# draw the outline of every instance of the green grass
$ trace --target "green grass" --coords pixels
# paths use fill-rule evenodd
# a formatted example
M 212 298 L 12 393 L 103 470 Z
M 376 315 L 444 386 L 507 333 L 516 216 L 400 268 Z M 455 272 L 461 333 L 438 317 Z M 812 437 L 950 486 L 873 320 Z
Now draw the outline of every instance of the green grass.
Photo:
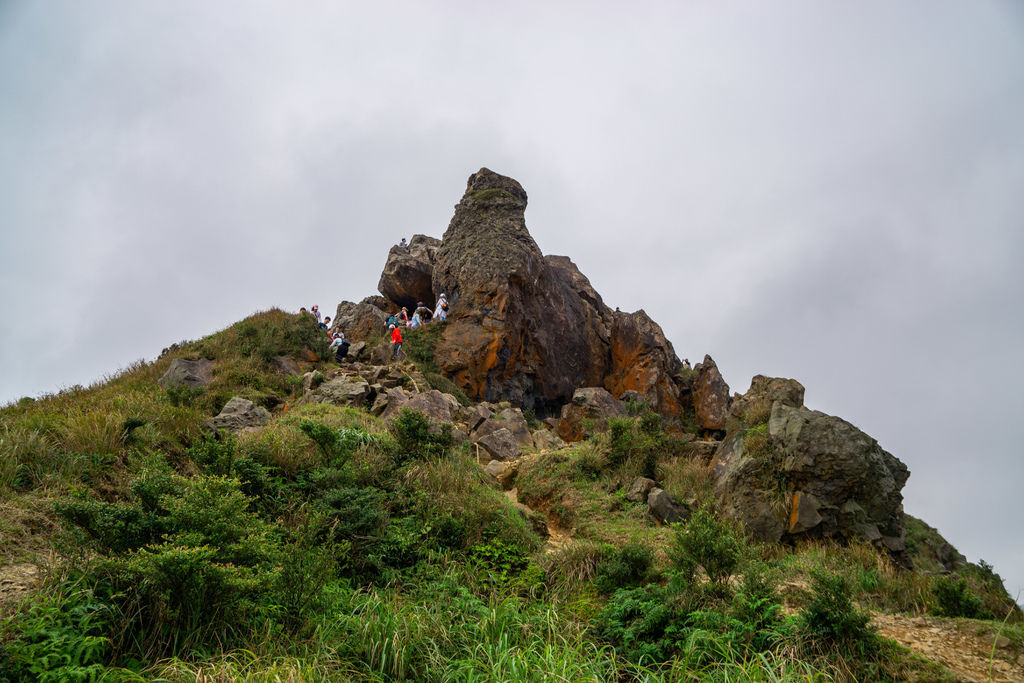
M 808 651 L 776 606 L 780 599 L 798 611 L 816 604 L 811 577 L 824 571 L 840 578 L 859 607 L 934 615 L 937 578 L 898 570 L 868 545 L 806 544 L 793 548 L 751 546 L 716 520 L 708 474 L 642 405 L 584 443 L 522 460 L 516 484 L 521 499 L 573 537 L 547 547 L 469 453 L 424 421 L 408 414 L 389 424 L 361 409 L 303 402 L 297 382 L 272 371 L 274 356 L 316 354 L 320 333 L 298 317 L 272 309 L 200 340 L 180 343 L 154 363 L 136 363 L 102 382 L 0 407 L 0 563 L 34 559 L 56 569 L 34 597 L 0 622 L 0 671 L 13 680 L 403 680 L 789 681 L 846 680 L 872 674 L 893 679 L 943 680 L 944 673 L 883 641 L 872 652 Z M 678 501 L 695 499 L 708 513 L 680 531 L 658 525 L 623 492 L 635 477 L 650 474 Z M 202 424 L 236 394 L 274 410 L 264 428 L 232 438 L 209 438 Z M 431 386 L 465 400 L 432 363 L 443 323 L 408 333 L 405 348 Z M 156 384 L 174 357 L 214 360 L 213 381 L 202 391 L 164 390 Z M 970 594 L 996 615 L 998 576 L 983 562 L 959 573 L 951 604 L 971 604 Z M 630 600 L 676 615 L 679 628 L 638 621 Z M 1000 630 L 1024 649 L 1021 627 L 1013 614 L 1009 624 L 970 620 L 992 636 Z M 644 659 L 630 635 L 640 633 L 660 656 Z M 818 611 L 835 614 L 836 599 Z

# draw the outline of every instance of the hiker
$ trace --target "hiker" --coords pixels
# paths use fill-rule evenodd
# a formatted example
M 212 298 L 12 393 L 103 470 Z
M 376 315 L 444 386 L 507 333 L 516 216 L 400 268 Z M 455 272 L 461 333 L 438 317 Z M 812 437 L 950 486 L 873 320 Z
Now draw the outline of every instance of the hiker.
M 408 248 L 408 244 L 405 238 L 403 237 L 399 243 L 398 246 L 402 247 L 403 248 Z
M 439 321 L 443 321 L 446 320 L 449 306 L 445 293 L 441 293 L 435 307 L 435 313 Z
M 300 316 L 307 315 L 309 314 L 308 310 L 304 307 L 300 307 L 299 314 Z
M 690 361 L 688 359 L 684 359 L 683 362 L 683 367 L 688 370 L 691 369 Z
M 321 314 L 319 311 L 318 305 L 313 305 L 311 310 L 312 314 L 315 318 L 319 325 L 321 321 Z
M 409 321 L 408 311 L 406 307 L 402 307 L 398 315 L 398 323 L 407 325 Z
M 326 316 L 323 321 L 318 324 L 320 328 L 325 330 L 329 330 L 331 318 Z
M 418 310 L 414 313 L 411 320 L 409 324 L 409 329 L 415 329 L 422 325 L 422 320 L 419 313 Z
M 389 330 L 393 326 L 397 326 L 398 322 L 397 314 L 393 314 L 389 316 L 386 322 L 386 326 Z
M 398 358 L 397 357 L 402 345 L 402 336 L 399 327 L 395 326 L 390 326 L 391 333 L 391 337 L 393 344 L 393 348 L 392 359 Z
M 418 314 L 422 323 L 429 323 L 434 313 L 429 309 L 421 302 L 417 302 L 417 307 L 414 312 L 414 316 Z
M 350 343 L 344 336 L 340 329 L 334 333 L 331 344 L 329 348 L 335 352 L 335 359 L 340 363 L 346 356 L 350 347 Z

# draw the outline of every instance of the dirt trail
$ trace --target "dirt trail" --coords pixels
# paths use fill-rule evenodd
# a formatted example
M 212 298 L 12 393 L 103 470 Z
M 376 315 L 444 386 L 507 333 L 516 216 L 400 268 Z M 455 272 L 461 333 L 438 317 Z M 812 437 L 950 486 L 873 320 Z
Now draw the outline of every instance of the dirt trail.
M 873 613 L 872 624 L 878 628 L 880 635 L 893 640 L 925 658 L 944 666 L 967 682 L 976 683 L 1021 683 L 1024 679 L 1024 654 L 1016 653 L 1007 638 L 998 639 L 994 657 L 992 655 L 993 637 L 974 632 L 972 624 L 949 619 L 930 617 L 910 617 L 892 614 Z

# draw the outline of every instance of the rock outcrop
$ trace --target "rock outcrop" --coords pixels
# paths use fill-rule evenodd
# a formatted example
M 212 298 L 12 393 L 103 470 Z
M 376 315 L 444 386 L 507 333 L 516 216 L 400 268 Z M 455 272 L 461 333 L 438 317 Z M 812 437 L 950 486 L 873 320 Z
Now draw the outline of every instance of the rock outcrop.
M 610 338 L 610 366 L 603 385 L 615 396 L 621 398 L 626 391 L 634 391 L 653 409 L 667 416 L 682 416 L 683 408 L 680 399 L 680 387 L 674 379 L 681 368 L 681 363 L 659 325 L 650 318 L 644 310 L 633 313 L 614 312 Z
M 606 390 L 600 387 L 586 387 L 575 390 L 571 403 L 564 405 L 558 425 L 558 434 L 565 441 L 579 441 L 587 436 L 585 426 L 588 422 L 596 428 L 601 428 L 609 418 L 618 417 L 625 415 L 625 409 L 620 401 L 613 396 Z
M 210 423 L 213 428 L 231 431 L 238 431 L 248 428 L 257 427 L 266 423 L 270 418 L 270 414 L 266 409 L 255 405 L 249 400 L 237 396 L 231 398 L 225 405 L 217 416 L 211 419 Z
M 910 474 L 905 465 L 878 445 L 875 440 L 844 420 L 815 411 L 789 406 L 780 400 L 774 402 L 768 424 L 758 429 L 740 431 L 728 438 L 712 462 L 711 473 L 714 490 L 724 513 L 742 522 L 757 540 L 775 542 L 787 538 L 862 538 L 886 549 L 898 561 L 906 564 L 901 490 Z
M 212 361 L 204 358 L 196 360 L 188 360 L 176 358 L 171 361 L 168 369 L 158 381 L 158 385 L 164 388 L 175 386 L 185 386 L 193 388 L 205 387 L 210 381 L 212 370 Z
M 768 419 L 772 405 L 775 401 L 779 401 L 788 406 L 798 408 L 803 407 L 804 391 L 804 386 L 794 379 L 776 378 L 767 377 L 762 375 L 757 375 L 752 378 L 750 389 L 743 395 L 735 395 L 730 406 L 731 415 L 738 418 L 747 424 L 756 424 L 764 422 Z
M 607 368 L 607 353 L 599 327 L 605 314 L 599 299 L 581 297 L 580 289 L 593 291 L 567 258 L 553 263 L 545 258 L 525 227 L 526 193 L 517 181 L 483 169 L 470 177 L 464 195 L 438 249 L 433 274 L 433 290 L 447 293 L 451 304 L 449 322 L 435 352 L 435 362 L 473 399 L 493 401 L 505 399 L 547 414 L 569 400 L 578 385 L 601 385 Z
M 341 329 L 347 338 L 352 342 L 366 341 L 383 333 L 386 327 L 387 316 L 378 306 L 364 301 L 357 304 L 349 301 L 343 301 L 337 307 L 335 317 L 332 324 L 332 329 Z
M 442 242 L 435 238 L 417 234 L 410 241 L 408 247 L 394 246 L 390 249 L 386 263 L 378 284 L 378 290 L 386 298 L 400 307 L 407 307 L 411 315 L 418 302 L 422 302 L 432 309 L 436 300 L 432 280 L 436 253 Z
M 729 389 L 713 360 L 709 355 L 705 355 L 703 362 L 694 367 L 696 378 L 692 389 L 694 408 L 698 425 L 705 431 L 721 431 L 726 429 L 729 412 Z

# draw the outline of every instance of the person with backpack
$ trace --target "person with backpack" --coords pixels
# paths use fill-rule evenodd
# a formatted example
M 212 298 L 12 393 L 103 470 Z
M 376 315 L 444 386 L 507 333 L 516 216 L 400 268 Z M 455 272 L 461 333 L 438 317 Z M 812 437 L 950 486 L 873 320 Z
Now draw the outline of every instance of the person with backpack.
M 351 343 L 345 338 L 341 330 L 337 330 L 334 334 L 331 344 L 329 348 L 335 351 L 335 360 L 340 363 L 347 355 Z
M 447 317 L 449 306 L 445 293 L 441 293 L 435 307 L 435 314 L 439 321 L 444 321 Z
M 400 351 L 403 341 L 399 327 L 395 326 L 390 326 L 393 348 L 392 359 L 396 359 Z

